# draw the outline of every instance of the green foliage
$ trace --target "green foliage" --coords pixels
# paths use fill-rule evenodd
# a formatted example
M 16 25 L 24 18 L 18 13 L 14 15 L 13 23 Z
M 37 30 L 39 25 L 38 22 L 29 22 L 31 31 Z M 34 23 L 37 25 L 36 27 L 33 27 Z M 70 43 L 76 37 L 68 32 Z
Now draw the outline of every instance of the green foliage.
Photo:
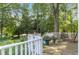
M 18 3 L 17 5 L 17 3 L 13 4 L 12 2 L 12 4 L 6 3 L 8 4 L 3 3 L 5 4 L 0 4 L 0 35 L 2 36 L 3 34 L 7 36 L 5 37 L 11 37 L 9 36 L 17 35 L 19 36 L 21 34 L 32 32 L 35 30 L 41 33 L 49 32 L 53 32 L 55 29 L 55 25 L 57 25 L 56 28 L 58 28 L 59 32 L 64 32 L 62 31 L 71 32 L 77 32 L 78 30 L 78 26 L 77 11 L 77 4 L 61 4 L 63 3 L 59 4 L 44 4 L 40 3 L 36 4 L 22 4 Z M 58 6 L 58 9 L 55 8 Z M 2 38 L 2 37 L 0 38 L 1 40 Z

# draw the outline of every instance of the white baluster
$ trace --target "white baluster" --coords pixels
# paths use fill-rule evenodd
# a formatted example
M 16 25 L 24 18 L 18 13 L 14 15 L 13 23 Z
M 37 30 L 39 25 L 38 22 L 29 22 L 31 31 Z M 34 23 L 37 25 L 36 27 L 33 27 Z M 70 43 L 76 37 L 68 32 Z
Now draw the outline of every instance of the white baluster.
M 5 49 L 1 49 L 1 55 L 5 55 Z
M 38 40 L 38 56 L 40 53 L 40 40 Z
M 27 43 L 25 43 L 25 55 L 27 55 Z
M 38 39 L 38 55 L 39 55 L 41 51 L 40 52 L 41 49 L 40 44 L 41 46 L 40 41 L 40 39 Z
M 9 50 L 9 55 L 12 55 L 12 47 L 10 47 Z
M 43 45 L 41 38 L 39 41 L 39 52 L 40 50 L 39 54 L 43 53 L 42 52 L 42 43 Z
M 33 56 L 33 40 L 31 43 L 31 52 Z
M 35 56 L 37 53 L 37 47 L 38 49 L 37 45 L 38 47 L 37 41 L 36 39 L 35 44 Z
M 31 53 L 31 52 L 30 49 L 31 51 L 30 43 L 29 41 L 28 44 L 28 55 L 32 54 Z
M 42 55 L 43 49 L 42 51 L 43 47 L 43 42 L 41 38 L 40 43 L 40 49 L 41 47 L 40 52 L 41 56 Z
M 15 55 L 18 55 L 18 46 L 15 46 Z
M 21 43 L 20 48 L 21 49 L 20 52 L 22 56 L 23 54 L 23 45 Z
M 36 53 L 36 45 L 35 47 L 36 43 L 34 40 L 33 43 L 34 41 L 33 46 L 34 44 L 33 55 L 37 54 Z
M 37 56 L 39 53 L 39 38 L 37 41 Z

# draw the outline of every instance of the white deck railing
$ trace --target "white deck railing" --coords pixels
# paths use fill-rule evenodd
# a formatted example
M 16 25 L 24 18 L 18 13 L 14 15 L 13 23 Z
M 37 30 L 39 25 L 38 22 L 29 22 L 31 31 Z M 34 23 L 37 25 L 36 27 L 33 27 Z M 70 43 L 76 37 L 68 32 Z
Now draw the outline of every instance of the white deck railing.
M 10 45 L 0 46 L 0 55 L 41 55 L 42 53 L 42 39 L 33 39 L 35 40 L 30 40 L 23 42 L 11 44 Z

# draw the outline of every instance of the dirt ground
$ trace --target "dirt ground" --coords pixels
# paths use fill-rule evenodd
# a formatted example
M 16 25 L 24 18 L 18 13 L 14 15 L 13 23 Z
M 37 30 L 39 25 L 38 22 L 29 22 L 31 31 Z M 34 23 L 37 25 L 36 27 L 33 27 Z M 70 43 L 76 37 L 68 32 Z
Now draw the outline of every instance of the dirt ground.
M 55 45 L 53 44 L 47 45 L 49 46 L 44 46 L 43 53 L 45 55 L 78 55 L 78 43 L 75 43 L 67 41 L 64 41 L 60 43 Z

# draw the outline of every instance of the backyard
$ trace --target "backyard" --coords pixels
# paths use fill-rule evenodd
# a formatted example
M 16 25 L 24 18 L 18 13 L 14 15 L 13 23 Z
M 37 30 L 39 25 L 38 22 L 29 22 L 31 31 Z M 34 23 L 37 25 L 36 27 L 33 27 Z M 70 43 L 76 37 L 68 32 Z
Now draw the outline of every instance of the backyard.
M 78 53 L 78 18 L 77 13 L 78 15 L 77 9 L 78 11 L 77 3 L 0 3 L 0 55 L 9 55 L 9 54 L 13 55 L 17 54 L 15 55 L 42 55 L 40 54 L 47 55 L 77 55 Z
M 44 55 L 77 55 L 78 53 L 78 44 L 76 43 L 66 41 L 59 44 L 55 45 L 44 46 Z

